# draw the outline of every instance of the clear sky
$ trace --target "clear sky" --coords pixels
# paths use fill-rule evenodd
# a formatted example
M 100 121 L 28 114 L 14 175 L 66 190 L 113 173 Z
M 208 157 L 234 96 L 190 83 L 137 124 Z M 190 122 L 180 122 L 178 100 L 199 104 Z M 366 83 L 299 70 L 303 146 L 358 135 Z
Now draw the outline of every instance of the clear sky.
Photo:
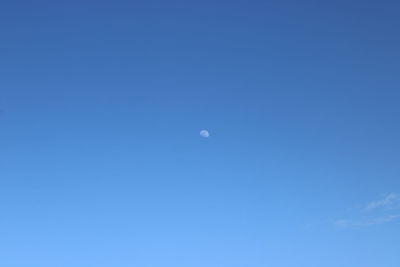
M 400 3 L 396 1 L 251 1 L 240 0 L 168 1 L 52 1 L 2 0 L 0 11 L 0 267 L 265 267 L 400 267 Z M 204 129 L 210 132 L 209 138 L 198 134 Z

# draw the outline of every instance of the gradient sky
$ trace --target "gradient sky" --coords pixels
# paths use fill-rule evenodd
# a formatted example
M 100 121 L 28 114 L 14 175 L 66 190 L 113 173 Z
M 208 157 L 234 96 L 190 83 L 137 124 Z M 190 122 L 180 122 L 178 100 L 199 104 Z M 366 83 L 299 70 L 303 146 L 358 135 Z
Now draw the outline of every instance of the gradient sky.
M 0 9 L 0 266 L 15 267 L 262 267 L 399 267 L 400 261 L 400 2 L 396 1 L 243 1 L 159 1 L 50 1 L 2 0 Z M 199 132 L 205 128 L 211 133 L 209 138 L 200 137 Z

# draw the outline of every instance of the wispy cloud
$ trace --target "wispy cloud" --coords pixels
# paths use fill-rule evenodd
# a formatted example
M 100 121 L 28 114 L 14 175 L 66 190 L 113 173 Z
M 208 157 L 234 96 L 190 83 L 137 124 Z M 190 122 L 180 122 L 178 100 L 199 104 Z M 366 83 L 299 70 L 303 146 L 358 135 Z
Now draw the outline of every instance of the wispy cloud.
M 365 208 L 366 211 L 370 211 L 375 210 L 381 208 L 391 208 L 396 205 L 399 204 L 400 200 L 400 196 L 396 194 L 392 193 L 389 193 L 391 194 L 388 194 L 382 199 L 368 203 L 366 207 Z
M 335 221 L 335 225 L 343 227 L 350 226 L 369 226 L 387 223 L 395 220 L 399 218 L 400 218 L 400 215 L 388 215 L 386 216 L 376 217 L 372 218 L 356 220 L 340 219 Z
M 346 218 L 338 219 L 333 223 L 337 226 L 343 227 L 356 226 L 369 226 L 382 224 L 391 222 L 400 219 L 400 215 L 399 211 L 400 207 L 400 195 L 394 193 L 390 193 L 385 195 L 384 197 L 378 200 L 369 202 L 362 208 L 360 208 L 354 213 L 349 216 L 351 219 Z M 394 211 L 398 211 L 395 214 Z
M 373 218 L 368 220 L 359 222 L 359 225 L 367 225 L 365 226 L 372 225 L 381 224 L 393 221 L 399 218 L 400 218 L 400 215 L 388 215 L 386 216 Z

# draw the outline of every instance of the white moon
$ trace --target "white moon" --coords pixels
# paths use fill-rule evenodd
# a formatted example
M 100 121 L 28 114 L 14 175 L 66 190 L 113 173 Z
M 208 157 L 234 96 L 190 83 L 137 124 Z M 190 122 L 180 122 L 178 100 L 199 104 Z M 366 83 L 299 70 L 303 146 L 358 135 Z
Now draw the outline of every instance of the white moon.
M 202 130 L 201 132 L 200 130 L 200 135 L 205 138 L 208 138 L 210 135 L 208 131 L 206 130 Z

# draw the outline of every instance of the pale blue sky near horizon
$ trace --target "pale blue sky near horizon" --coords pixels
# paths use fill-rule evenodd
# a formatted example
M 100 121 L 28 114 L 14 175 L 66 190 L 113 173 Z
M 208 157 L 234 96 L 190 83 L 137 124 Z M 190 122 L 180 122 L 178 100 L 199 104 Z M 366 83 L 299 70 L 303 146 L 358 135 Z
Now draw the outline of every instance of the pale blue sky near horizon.
M 395 1 L 174 1 L 25 1 L 5 1 L 0 6 L 0 267 L 101 267 L 105 266 L 178 267 L 264 266 L 333 267 L 398 267 L 400 263 L 400 33 L 400 3 Z M 206 139 L 199 134 L 204 128 L 211 135 Z

